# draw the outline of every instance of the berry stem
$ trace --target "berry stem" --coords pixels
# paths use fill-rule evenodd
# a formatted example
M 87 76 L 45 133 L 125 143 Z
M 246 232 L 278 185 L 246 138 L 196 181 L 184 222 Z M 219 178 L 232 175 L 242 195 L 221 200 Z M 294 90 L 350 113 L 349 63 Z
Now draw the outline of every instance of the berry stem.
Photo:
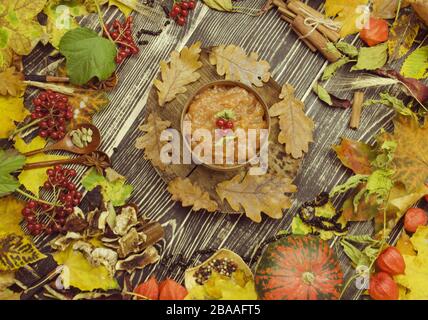
M 100 23 L 102 28 L 111 42 L 114 44 L 115 42 L 112 38 L 104 23 L 103 18 L 100 7 L 99 6 L 98 0 L 94 0 L 94 4 L 95 4 L 99 20 Z M 117 51 L 117 47 L 115 45 L 116 49 Z
M 30 199 L 38 202 L 39 203 L 46 204 L 52 206 L 56 206 L 54 207 L 60 206 L 56 203 L 52 203 L 38 198 L 18 188 L 18 189 L 14 190 L 18 193 L 19 193 L 24 196 Z
M 22 127 L 15 129 L 9 137 L 9 140 L 12 140 L 16 135 L 29 128 L 33 126 L 38 123 L 47 118 L 48 117 L 44 117 L 42 118 L 36 119 L 27 124 Z

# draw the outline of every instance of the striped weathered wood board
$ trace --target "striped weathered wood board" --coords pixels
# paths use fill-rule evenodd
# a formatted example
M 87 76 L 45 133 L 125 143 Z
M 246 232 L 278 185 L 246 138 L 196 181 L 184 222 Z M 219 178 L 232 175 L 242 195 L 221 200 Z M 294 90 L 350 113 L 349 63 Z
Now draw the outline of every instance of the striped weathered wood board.
M 169 268 L 175 262 L 168 256 L 182 254 L 185 259 L 191 257 L 195 250 L 224 247 L 230 249 L 245 257 L 252 256 L 260 243 L 282 230 L 288 230 L 292 219 L 301 203 L 314 197 L 323 191 L 327 191 L 350 176 L 350 171 L 343 167 L 332 151 L 331 146 L 339 143 L 341 136 L 372 143 L 372 137 L 384 126 L 391 127 L 392 112 L 384 107 L 367 108 L 363 112 L 359 131 L 351 130 L 348 125 L 351 111 L 331 108 L 320 102 L 311 90 L 314 80 L 318 78 L 327 64 L 322 56 L 311 52 L 297 37 L 276 11 L 272 10 L 259 18 L 235 13 L 223 13 L 214 11 L 198 2 L 196 10 L 190 13 L 188 24 L 182 28 L 173 23 L 167 25 L 159 36 L 143 36 L 142 40 L 148 40 L 148 45 L 141 47 L 140 54 L 125 61 L 118 70 L 119 84 L 110 94 L 111 103 L 93 119 L 103 135 L 102 150 L 112 156 L 113 166 L 117 171 L 126 176 L 135 189 L 131 200 L 136 203 L 147 217 L 161 221 L 166 230 L 166 238 L 161 242 L 162 262 L 134 275 L 134 284 L 154 274 L 159 278 L 172 277 L 179 281 L 183 280 L 183 270 L 177 267 Z M 254 51 L 271 64 L 272 76 L 280 84 L 288 82 L 296 88 L 297 97 L 305 102 L 305 111 L 316 123 L 315 140 L 303 161 L 303 165 L 295 182 L 299 189 L 295 196 L 292 208 L 285 212 L 282 220 L 274 220 L 264 217 L 260 224 L 253 223 L 243 215 L 231 215 L 201 212 L 192 212 L 171 200 L 165 184 L 148 161 L 143 160 L 143 152 L 134 147 L 135 139 L 141 135 L 138 127 L 144 120 L 147 97 L 158 70 L 159 61 L 167 58 L 171 50 L 178 50 L 198 40 L 202 41 L 202 46 L 207 47 L 220 44 L 233 44 L 243 47 L 247 52 Z M 43 72 L 46 64 L 45 57 L 52 50 L 41 46 L 25 59 L 26 73 Z M 141 15 L 134 14 L 135 32 L 142 28 L 156 30 L 163 26 L 163 22 L 156 25 Z M 346 277 L 351 276 L 354 272 L 340 248 L 332 240 L 332 246 L 336 246 Z M 371 223 L 358 223 L 351 226 L 351 233 L 366 233 L 372 229 Z M 105 10 L 104 18 L 107 24 L 122 15 L 113 7 Z M 100 28 L 95 14 L 82 19 L 80 24 L 94 28 Z M 262 7 L 264 0 L 238 2 L 245 6 Z M 360 293 L 351 287 L 343 298 L 356 299 Z M 314 8 L 320 8 L 323 0 L 308 1 Z M 191 263 L 195 264 L 208 257 L 198 255 Z M 375 96 L 378 91 L 367 91 L 367 97 Z M 46 242 L 44 238 L 36 239 L 40 245 Z M 344 200 L 339 198 L 335 204 L 339 204 Z

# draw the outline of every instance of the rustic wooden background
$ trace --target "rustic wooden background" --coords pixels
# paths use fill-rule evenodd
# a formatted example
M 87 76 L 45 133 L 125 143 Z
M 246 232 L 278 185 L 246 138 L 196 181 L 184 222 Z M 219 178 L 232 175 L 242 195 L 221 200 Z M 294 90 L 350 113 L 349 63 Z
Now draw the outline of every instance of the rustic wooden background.
M 391 128 L 392 112 L 384 107 L 371 107 L 363 111 L 360 130 L 355 131 L 348 128 L 351 111 L 331 108 L 320 102 L 311 90 L 312 84 L 320 75 L 327 64 L 321 55 L 312 53 L 296 36 L 274 9 L 259 18 L 236 13 L 225 13 L 217 12 L 198 2 L 196 9 L 189 14 L 189 22 L 184 28 L 172 23 L 165 27 L 159 36 L 143 35 L 140 39 L 149 43 L 142 47 L 139 55 L 126 60 L 119 68 L 119 86 L 109 94 L 111 101 L 104 111 L 95 116 L 94 123 L 100 128 L 103 138 L 102 150 L 111 155 L 115 170 L 126 176 L 135 189 L 131 200 L 139 205 L 142 212 L 151 218 L 161 221 L 166 230 L 166 238 L 161 242 L 162 259 L 159 264 L 149 267 L 133 276 L 133 282 L 138 283 L 154 273 L 159 279 L 171 277 L 179 281 L 183 280 L 183 269 L 176 265 L 180 254 L 188 260 L 196 250 L 211 248 L 228 248 L 247 258 L 253 256 L 260 243 L 282 230 L 289 230 L 291 221 L 300 204 L 344 181 L 350 176 L 351 172 L 343 167 L 330 147 L 339 143 L 341 136 L 373 143 L 372 137 L 384 126 Z M 255 51 L 271 64 L 272 77 L 280 84 L 288 82 L 296 88 L 297 97 L 304 101 L 307 113 L 316 123 L 315 140 L 304 160 L 303 165 L 295 182 L 299 189 L 295 196 L 292 208 L 285 212 L 282 220 L 274 220 L 264 217 L 260 224 L 253 223 L 244 216 L 194 212 L 172 201 L 164 183 L 149 162 L 143 159 L 143 151 L 134 148 L 135 139 L 142 134 L 137 128 L 144 120 L 147 97 L 158 70 L 159 61 L 167 58 L 171 50 L 178 50 L 198 40 L 202 41 L 204 47 L 222 44 L 233 44 L 243 47 L 247 52 Z M 46 55 L 52 52 L 52 48 L 39 46 L 25 61 L 27 73 L 44 73 L 46 65 Z M 155 31 L 163 27 L 163 21 L 154 22 L 134 12 L 135 32 L 142 28 Z M 336 242 L 332 240 L 332 246 L 336 246 L 346 277 L 351 276 L 354 272 Z M 373 228 L 371 223 L 356 223 L 351 226 L 351 233 L 365 233 Z M 103 7 L 106 23 L 122 16 L 115 7 L 107 9 Z M 97 16 L 92 15 L 82 19 L 80 24 L 93 28 L 99 28 Z M 262 7 L 264 0 L 247 0 L 234 3 L 251 7 Z M 358 299 L 361 293 L 352 286 L 342 298 L 349 299 Z M 193 265 L 205 259 L 207 255 L 194 255 Z M 324 1 L 308 1 L 311 6 L 320 9 Z M 373 90 L 366 93 L 368 98 L 379 93 Z M 44 238 L 36 239 L 41 246 L 45 243 Z M 342 75 L 348 75 L 347 70 L 341 70 Z M 351 37 L 346 41 L 353 42 L 355 38 Z M 337 199 L 336 204 L 340 204 L 343 199 Z

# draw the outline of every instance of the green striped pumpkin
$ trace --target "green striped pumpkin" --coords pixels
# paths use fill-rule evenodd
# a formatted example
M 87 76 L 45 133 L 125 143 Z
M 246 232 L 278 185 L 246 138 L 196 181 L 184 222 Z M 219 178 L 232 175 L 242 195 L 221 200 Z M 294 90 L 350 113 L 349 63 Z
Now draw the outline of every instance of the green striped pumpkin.
M 258 264 L 255 276 L 255 282 L 256 290 L 260 299 L 265 300 L 326 300 L 339 298 L 343 281 L 343 275 L 334 250 L 329 247 L 328 243 L 315 236 L 296 236 L 292 235 L 281 239 L 270 244 L 265 251 Z

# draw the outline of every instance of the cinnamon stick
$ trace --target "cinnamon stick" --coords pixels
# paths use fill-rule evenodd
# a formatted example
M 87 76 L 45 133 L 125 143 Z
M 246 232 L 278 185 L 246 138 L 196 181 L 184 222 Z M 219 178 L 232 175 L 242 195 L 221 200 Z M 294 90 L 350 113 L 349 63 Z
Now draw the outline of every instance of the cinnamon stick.
M 285 2 L 281 0 L 273 0 L 273 2 L 272 0 L 273 4 L 279 8 L 285 8 L 287 7 Z
M 291 0 L 293 1 L 288 1 L 287 5 L 287 9 L 292 12 L 296 15 L 300 15 L 307 19 L 308 13 L 312 16 L 319 19 L 323 19 L 325 18 L 323 14 L 304 3 L 296 0 Z M 336 30 L 332 30 L 321 24 L 318 24 L 317 29 L 319 31 L 331 41 L 336 43 L 340 39 L 340 35 Z
M 299 33 L 303 35 L 305 39 L 311 43 L 329 62 L 333 62 L 337 61 L 340 57 L 340 53 L 338 52 L 328 50 L 327 46 L 329 41 L 318 31 L 313 29 L 305 24 L 302 16 L 299 15 L 293 20 L 292 25 Z
M 354 93 L 354 97 L 353 101 L 351 117 L 350 122 L 350 128 L 354 129 L 358 129 L 360 123 L 362 108 L 364 100 L 364 92 L 360 91 L 358 91 Z
M 300 37 L 301 37 L 301 39 L 312 52 L 316 52 L 317 51 L 316 47 L 313 46 L 306 38 L 302 38 L 303 36 L 301 33 L 292 26 L 291 26 L 292 30 Z M 286 21 L 291 25 L 293 23 L 293 20 L 284 15 L 281 15 L 281 18 Z

